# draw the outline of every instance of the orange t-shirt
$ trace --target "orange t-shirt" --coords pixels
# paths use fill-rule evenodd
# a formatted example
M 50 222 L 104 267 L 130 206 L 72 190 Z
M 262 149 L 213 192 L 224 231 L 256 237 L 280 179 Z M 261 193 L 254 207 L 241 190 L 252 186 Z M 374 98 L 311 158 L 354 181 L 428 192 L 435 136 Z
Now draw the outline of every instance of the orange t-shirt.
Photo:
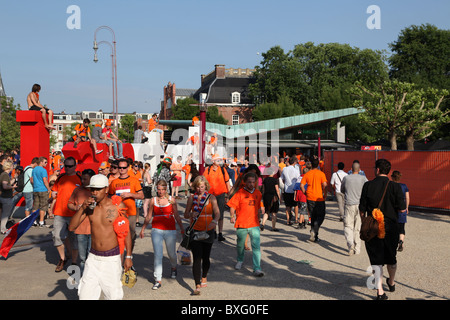
M 87 189 L 80 186 L 80 187 L 75 188 L 69 200 L 69 202 L 70 202 L 77 206 L 83 203 L 91 194 L 91 192 Z M 90 234 L 91 232 L 90 223 L 88 218 L 87 218 L 83 220 L 83 221 L 74 232 L 76 234 Z
M 304 174 L 301 181 L 301 184 L 308 185 L 306 192 L 306 196 L 307 200 L 314 201 L 324 201 L 322 190 L 322 183 L 327 181 L 326 177 L 324 173 L 318 169 L 313 169 Z
M 236 219 L 234 227 L 237 228 L 246 228 L 259 227 L 260 225 L 258 212 L 260 208 L 264 206 L 262 202 L 262 195 L 260 191 L 256 188 L 252 193 L 245 188 L 240 188 L 236 193 L 227 203 L 230 208 L 234 208 L 236 211 Z
M 156 128 L 157 122 L 158 121 L 155 121 L 152 117 L 148 122 L 148 131 L 150 132 Z
M 81 185 L 81 179 L 77 174 L 70 176 L 63 174 L 56 181 L 52 188 L 52 192 L 57 192 L 56 201 L 54 208 L 54 215 L 62 216 L 67 217 L 71 217 L 77 212 L 70 210 L 67 206 L 68 202 L 75 188 Z
M 223 171 L 223 175 L 220 167 L 218 167 L 215 171 L 213 166 L 210 167 L 206 168 L 203 174 L 206 178 L 210 184 L 210 188 L 208 192 L 216 196 L 220 195 L 224 193 L 228 193 L 228 190 L 226 182 L 230 181 L 229 180 L 229 176 L 226 170 L 224 168 Z
M 109 194 L 112 195 L 117 194 L 119 197 L 121 193 L 125 192 L 136 193 L 142 190 L 141 184 L 138 179 L 130 176 L 126 178 L 118 178 L 112 181 L 109 188 Z M 136 206 L 134 198 L 124 198 L 123 202 L 127 208 L 127 216 L 136 216 Z
M 133 170 L 130 171 L 128 171 L 129 176 L 133 177 L 139 180 L 140 182 L 142 179 L 142 175 L 140 171 L 137 171 L 135 174 Z
M 182 169 L 185 173 L 185 177 L 187 178 L 190 173 L 191 169 L 191 166 L 188 164 L 186 164 L 186 165 L 182 167 Z
M 191 136 L 189 139 L 192 144 L 195 145 L 198 141 L 199 138 L 195 136 Z
M 182 164 L 180 163 L 174 162 L 171 166 L 170 170 L 172 170 L 174 174 L 175 173 L 177 178 L 180 179 L 182 178 L 181 172 L 182 170 Z
M 87 133 L 90 133 L 90 128 L 88 127 L 86 127 L 82 124 L 77 124 L 74 130 L 78 133 L 79 136 L 83 136 L 86 137 Z M 75 141 L 77 137 L 77 135 L 74 135 L 73 138 Z

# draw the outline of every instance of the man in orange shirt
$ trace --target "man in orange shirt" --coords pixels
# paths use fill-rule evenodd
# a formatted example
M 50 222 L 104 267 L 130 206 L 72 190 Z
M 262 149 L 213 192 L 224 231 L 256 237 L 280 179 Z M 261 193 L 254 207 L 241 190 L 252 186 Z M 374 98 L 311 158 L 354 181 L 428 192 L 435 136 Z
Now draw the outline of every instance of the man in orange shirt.
M 89 140 L 93 147 L 94 147 L 95 153 L 96 154 L 102 153 L 104 151 L 102 150 L 98 150 L 96 141 L 92 138 L 90 133 L 91 131 L 89 126 L 90 122 L 91 121 L 88 118 L 84 119 L 82 124 L 77 124 L 75 128 L 74 127 L 75 133 L 73 137 L 74 143 L 72 147 L 77 148 L 78 143 L 83 141 L 84 142 Z
M 52 188 L 52 198 L 56 200 L 53 210 L 54 217 L 53 232 L 53 238 L 54 246 L 56 247 L 60 257 L 60 260 L 54 272 L 60 272 L 62 271 L 67 260 L 65 253 L 65 247 L 67 247 L 67 252 L 71 252 L 72 264 L 76 264 L 78 256 L 78 245 L 77 240 L 73 232 L 70 232 L 68 228 L 71 219 L 75 212 L 75 211 L 69 209 L 67 205 L 72 194 L 75 188 L 81 184 L 81 178 L 76 173 L 76 160 L 72 157 L 68 157 L 64 162 L 65 173 L 59 176 Z
M 306 194 L 307 204 L 308 210 L 311 216 L 311 236 L 309 240 L 313 242 L 319 242 L 318 233 L 319 229 L 325 218 L 325 202 L 327 191 L 327 182 L 325 174 L 319 168 L 319 161 L 316 157 L 311 160 L 312 169 L 303 176 L 300 185 L 301 191 Z M 307 185 L 307 189 L 305 192 L 305 185 Z
M 236 229 L 237 239 L 237 263 L 235 267 L 237 270 L 241 269 L 244 260 L 245 246 L 245 241 L 248 234 L 250 236 L 253 260 L 253 275 L 257 277 L 262 277 L 264 274 L 261 269 L 260 263 L 261 259 L 260 242 L 260 220 L 261 214 L 264 215 L 264 206 L 262 202 L 262 194 L 256 187 L 258 178 L 255 173 L 248 173 L 244 175 L 243 179 L 245 186 L 238 191 L 227 204 L 230 208 L 230 222 L 233 223 Z
M 222 233 L 223 227 L 223 218 L 225 206 L 225 197 L 229 192 L 231 190 L 231 186 L 229 180 L 229 176 L 226 170 L 222 166 L 221 168 L 222 158 L 217 154 L 212 156 L 213 165 L 209 167 L 205 170 L 203 174 L 207 179 L 211 187 L 209 193 L 213 194 L 216 197 L 220 213 L 220 217 L 218 225 L 219 233 L 218 237 L 218 241 L 224 241 L 225 239 Z
M 135 233 L 137 218 L 136 199 L 144 199 L 143 191 L 139 180 L 135 178 L 128 175 L 128 171 L 129 167 L 127 160 L 123 159 L 118 162 L 119 176 L 120 177 L 112 181 L 109 187 L 109 195 L 119 195 L 123 200 L 123 202 L 127 208 L 127 214 L 129 222 L 130 228 L 130 233 L 132 241 L 132 247 L 133 249 L 136 237 L 136 231 Z

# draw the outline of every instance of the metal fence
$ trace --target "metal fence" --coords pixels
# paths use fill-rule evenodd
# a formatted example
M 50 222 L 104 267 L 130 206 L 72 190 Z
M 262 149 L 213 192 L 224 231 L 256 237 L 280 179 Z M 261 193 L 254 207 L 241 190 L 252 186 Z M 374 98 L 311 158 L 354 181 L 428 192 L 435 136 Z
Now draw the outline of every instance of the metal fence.
M 450 151 L 376 151 L 324 151 L 324 171 L 329 182 L 333 172 L 337 171 L 337 164 L 342 161 L 345 165 L 344 172 L 350 170 L 354 160 L 358 160 L 369 181 L 375 177 L 375 160 L 384 158 L 391 162 L 392 167 L 389 175 L 395 170 L 402 172 L 402 177 L 400 181 L 408 186 L 410 195 L 410 206 L 450 210 Z

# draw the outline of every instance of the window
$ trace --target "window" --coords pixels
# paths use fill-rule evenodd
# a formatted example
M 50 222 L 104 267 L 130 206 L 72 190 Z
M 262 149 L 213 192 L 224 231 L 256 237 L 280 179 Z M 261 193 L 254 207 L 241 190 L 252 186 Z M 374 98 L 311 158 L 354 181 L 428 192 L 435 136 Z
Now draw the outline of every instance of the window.
M 238 92 L 233 92 L 232 95 L 232 103 L 235 104 L 239 104 L 240 102 L 240 93 Z
M 235 114 L 236 115 L 232 115 L 232 125 L 238 125 L 239 123 L 239 115 Z
M 58 125 L 58 131 L 62 131 L 63 130 L 63 126 L 62 125 Z

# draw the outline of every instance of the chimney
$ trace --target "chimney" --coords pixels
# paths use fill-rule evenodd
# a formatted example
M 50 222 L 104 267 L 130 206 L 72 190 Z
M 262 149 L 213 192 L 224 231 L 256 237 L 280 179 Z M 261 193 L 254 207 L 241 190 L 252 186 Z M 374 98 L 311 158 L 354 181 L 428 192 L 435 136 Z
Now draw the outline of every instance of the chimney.
M 217 79 L 225 79 L 225 65 L 221 65 L 217 64 L 219 65 L 215 65 L 215 74 Z

